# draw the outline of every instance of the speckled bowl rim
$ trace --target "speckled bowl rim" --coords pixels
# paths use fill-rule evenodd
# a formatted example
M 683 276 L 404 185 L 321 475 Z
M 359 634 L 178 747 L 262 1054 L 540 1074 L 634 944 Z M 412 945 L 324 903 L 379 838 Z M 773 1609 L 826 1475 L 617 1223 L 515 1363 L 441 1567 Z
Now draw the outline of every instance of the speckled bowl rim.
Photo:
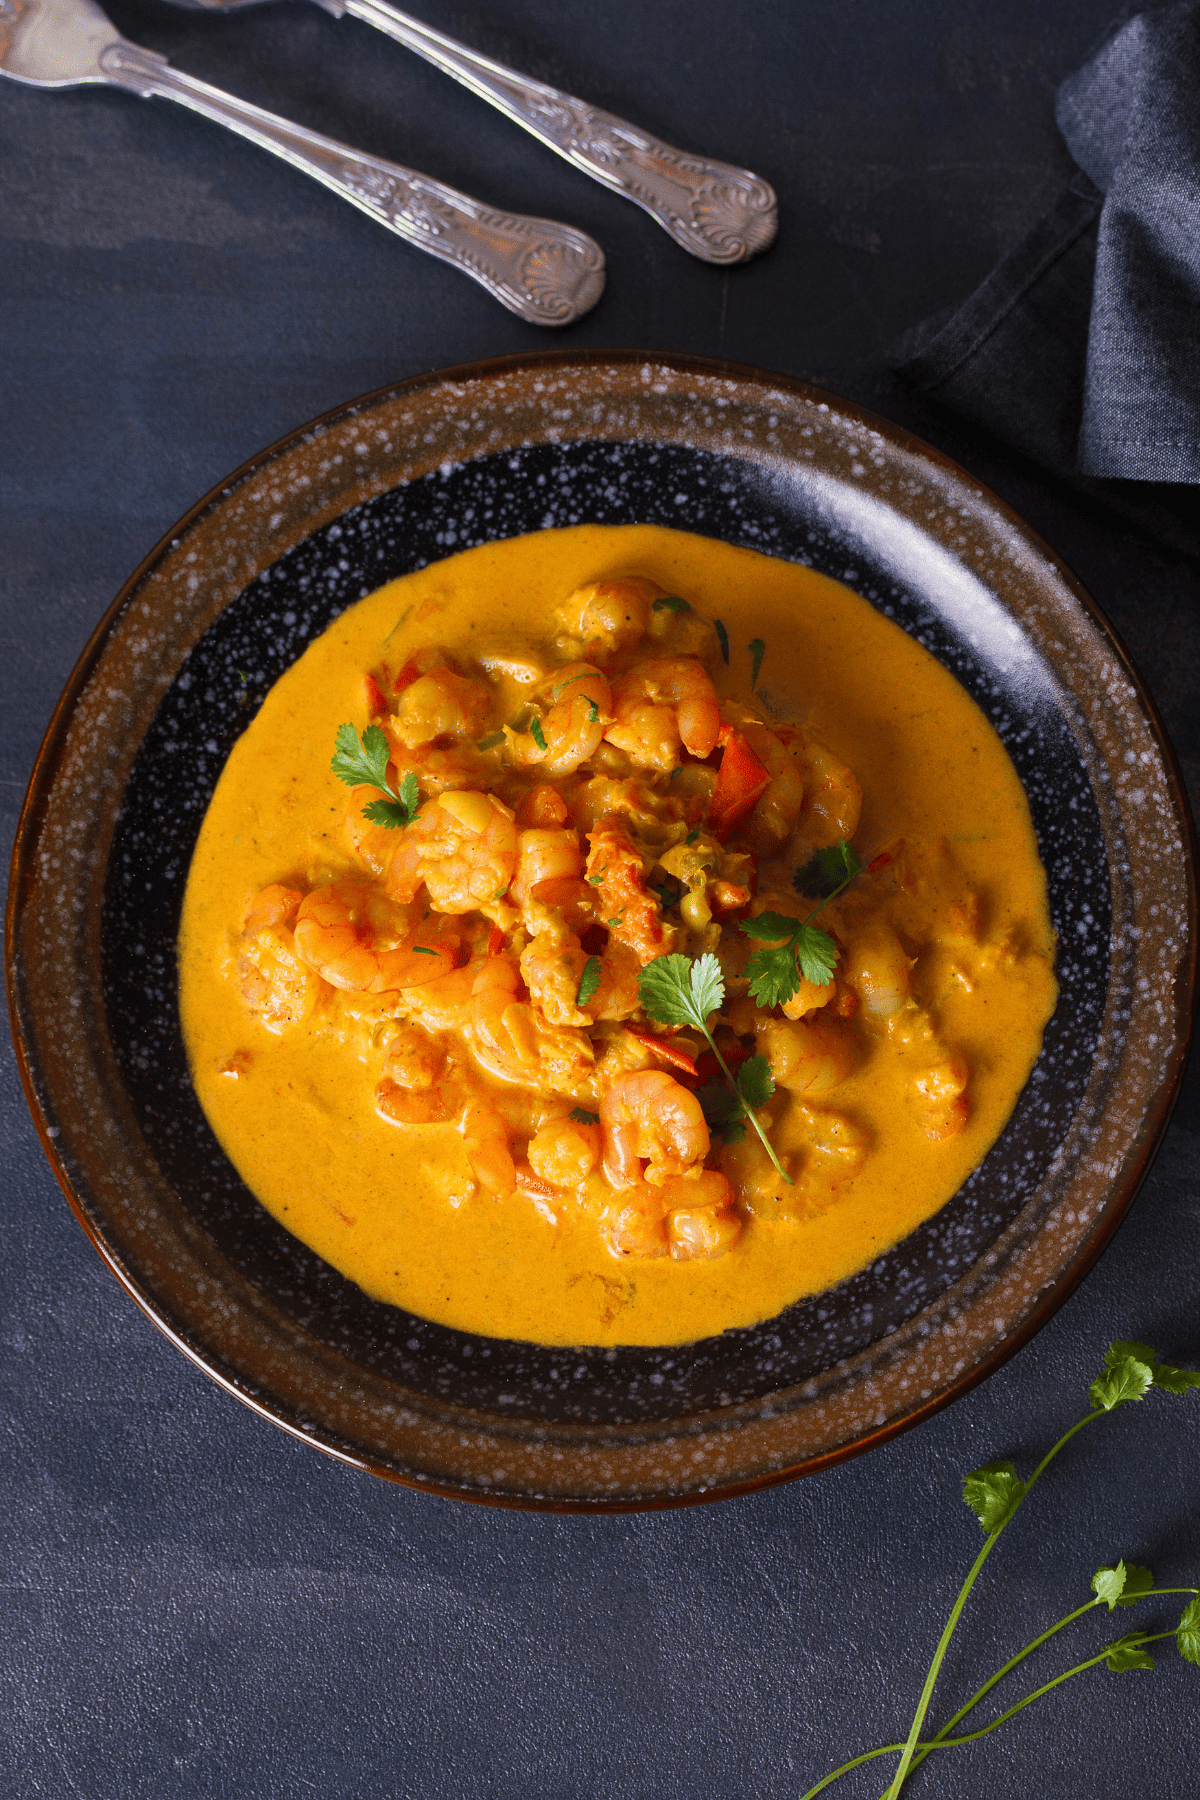
M 4 940 L 10 1016 L 24 1088 L 47 1159 L 82 1227 L 114 1274 L 151 1320 L 195 1364 L 260 1415 L 354 1466 L 425 1491 L 502 1506 L 567 1511 L 619 1511 L 682 1505 L 745 1493 L 816 1471 L 863 1452 L 945 1407 L 1003 1364 L 1051 1317 L 1110 1241 L 1148 1169 L 1179 1090 L 1197 1006 L 1196 839 L 1180 771 L 1156 707 L 1117 635 L 1091 598 L 1038 535 L 963 469 L 907 432 L 802 381 L 739 365 L 652 352 L 595 350 L 512 356 L 420 375 L 333 409 L 253 457 L 195 505 L 145 558 L 108 608 L 76 664 L 48 726 L 25 797 L 12 854 Z M 384 1389 L 389 1384 L 354 1368 L 218 1269 L 219 1313 L 167 1302 L 138 1269 L 138 1245 L 113 1234 L 93 1179 L 84 1182 L 70 1130 L 71 1096 L 47 1077 L 22 984 L 22 946 L 45 925 L 35 904 L 38 845 L 70 752 L 72 729 L 110 644 L 148 611 L 155 581 L 204 525 L 245 517 L 255 533 L 252 556 L 231 557 L 220 610 L 280 554 L 262 520 L 275 468 L 320 448 L 350 452 L 372 415 L 433 404 L 436 419 L 423 444 L 409 446 L 408 479 L 435 468 L 448 450 L 459 459 L 503 448 L 497 396 L 521 390 L 526 411 L 541 412 L 549 441 L 575 441 L 588 433 L 563 417 L 587 387 L 609 400 L 617 394 L 651 409 L 663 395 L 662 433 L 699 395 L 753 419 L 808 420 L 830 458 L 874 448 L 1012 544 L 1030 579 L 1053 591 L 1085 650 L 1100 660 L 1089 728 L 1118 732 L 1107 753 L 1139 730 L 1183 846 L 1172 891 L 1182 941 L 1155 943 L 1160 1015 L 1170 1013 L 1153 1083 L 1141 1097 L 1136 1121 L 1105 1137 L 1104 1118 L 1088 1129 L 1100 1194 L 1074 1212 L 1070 1182 L 1026 1206 L 986 1261 L 899 1330 L 823 1375 L 767 1398 L 694 1416 L 627 1427 L 531 1425 Z M 1139 914 L 1136 881 L 1125 907 L 1133 929 L 1129 991 L 1146 973 L 1151 924 Z M 307 521 L 310 531 L 403 477 L 391 469 L 386 479 L 326 501 Z M 492 396 L 491 437 L 465 432 L 455 406 Z M 527 1469 L 512 1491 L 477 1471 L 514 1453 Z M 821 1421 L 797 1454 L 796 1421 Z M 948 1371 L 934 1344 L 966 1351 Z M 114 1143 L 131 1127 L 114 1100 Z M 78 935 L 94 951 L 99 920 Z M 164 690 L 160 678 L 148 683 L 148 705 Z M 1106 688 L 1115 716 L 1102 719 Z M 991 1335 L 978 1321 L 996 1314 Z M 113 1163 L 114 1182 L 130 1177 Z

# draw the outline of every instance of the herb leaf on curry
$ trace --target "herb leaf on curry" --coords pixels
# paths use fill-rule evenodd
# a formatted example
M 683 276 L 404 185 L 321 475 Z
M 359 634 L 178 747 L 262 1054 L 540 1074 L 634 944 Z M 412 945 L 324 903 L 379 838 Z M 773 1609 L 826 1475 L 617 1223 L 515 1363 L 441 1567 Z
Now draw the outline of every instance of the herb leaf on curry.
M 363 816 L 372 823 L 390 829 L 407 827 L 413 821 L 420 804 L 419 786 L 415 775 L 410 771 L 401 779 L 398 791 L 391 788 L 386 778 L 390 752 L 386 735 L 378 725 L 372 724 L 365 729 L 360 740 L 352 724 L 345 723 L 339 727 L 335 736 L 335 751 L 330 767 L 338 779 L 350 786 L 367 785 L 378 788 L 384 797 L 369 803 L 363 810 Z

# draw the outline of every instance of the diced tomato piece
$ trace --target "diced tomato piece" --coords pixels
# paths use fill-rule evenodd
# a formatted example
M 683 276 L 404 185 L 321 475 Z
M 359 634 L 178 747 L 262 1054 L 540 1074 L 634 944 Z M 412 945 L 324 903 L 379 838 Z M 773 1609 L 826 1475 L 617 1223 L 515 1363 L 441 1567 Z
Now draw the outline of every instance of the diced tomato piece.
M 493 926 L 489 934 L 487 953 L 490 958 L 500 955 L 504 945 L 504 932 L 499 926 Z
M 366 673 L 363 678 L 368 714 L 373 719 L 386 717 L 389 709 L 373 673 Z
M 772 777 L 744 737 L 733 726 L 723 725 L 717 741 L 723 750 L 716 789 L 709 809 L 708 822 L 711 833 L 721 842 L 727 840 L 748 815 L 771 782 Z
M 411 658 L 400 670 L 393 685 L 393 692 L 398 693 L 402 692 L 416 681 L 422 672 L 416 660 Z

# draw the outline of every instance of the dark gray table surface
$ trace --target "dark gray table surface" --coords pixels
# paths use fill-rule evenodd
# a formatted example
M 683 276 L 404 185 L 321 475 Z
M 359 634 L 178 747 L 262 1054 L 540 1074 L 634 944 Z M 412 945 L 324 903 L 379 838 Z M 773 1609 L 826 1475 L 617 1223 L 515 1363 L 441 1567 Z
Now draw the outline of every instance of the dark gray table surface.
M 3 804 L 6 841 L 53 701 L 100 612 L 157 537 L 223 474 L 292 426 L 351 395 L 422 370 L 543 344 L 632 345 L 718 355 L 813 378 L 913 428 L 990 483 L 1046 536 L 1104 607 L 1139 661 L 1200 797 L 1200 609 L 1196 566 L 1151 545 L 894 383 L 882 354 L 900 329 L 967 292 L 1051 200 L 1072 169 L 1052 123 L 1052 90 L 1105 26 L 1116 0 L 853 0 L 552 4 L 547 0 L 413 0 L 427 19 L 517 66 L 769 177 L 782 199 L 778 246 L 728 274 L 691 261 L 648 221 L 375 32 L 292 2 L 222 20 L 124 0 L 111 11 L 126 34 L 251 99 L 508 206 L 567 218 L 599 237 L 609 256 L 609 291 L 589 319 L 557 338 L 519 323 L 470 282 L 403 245 L 297 173 L 180 108 L 112 92 L 0 90 L 0 340 L 3 346 Z M 795 1796 L 846 1754 L 904 1733 L 927 1660 L 980 1532 L 957 1496 L 961 1472 L 1004 1453 L 1027 1465 L 1075 1417 L 1109 1338 L 1141 1337 L 1199 1362 L 1200 1084 L 1194 1071 L 1149 1180 L 1104 1260 L 1039 1337 L 991 1380 L 930 1424 L 819 1478 L 713 1508 L 609 1518 L 532 1517 L 442 1502 L 353 1473 L 262 1422 L 185 1363 L 119 1290 L 81 1234 L 42 1159 L 7 1048 L 1 1081 L 4 1145 L 0 1439 L 0 1793 L 128 1800 L 149 1796 Z M 1128 1408 L 1064 1456 L 990 1563 L 946 1664 L 945 1700 L 960 1699 L 1015 1647 L 1086 1596 L 1093 1569 L 1123 1553 L 1175 1582 L 1200 1579 L 1200 1397 Z M 978 1746 L 923 1769 L 913 1795 L 1183 1800 L 1200 1792 L 1195 1735 L 1200 1676 L 1167 1647 L 1154 1674 L 1090 1672 Z M 1133 1620 L 1090 1617 L 1034 1665 L 1046 1677 Z M 868 1796 L 886 1784 L 868 1773 L 833 1791 Z

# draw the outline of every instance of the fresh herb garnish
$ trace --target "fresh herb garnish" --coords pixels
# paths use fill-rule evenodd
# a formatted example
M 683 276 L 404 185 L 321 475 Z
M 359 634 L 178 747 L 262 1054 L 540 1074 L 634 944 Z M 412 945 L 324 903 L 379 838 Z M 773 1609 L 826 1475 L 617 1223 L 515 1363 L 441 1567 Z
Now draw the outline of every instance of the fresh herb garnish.
M 749 646 L 752 656 L 752 671 L 751 692 L 755 690 L 765 652 L 765 642 L 759 637 L 750 642 Z
M 738 1143 L 744 1138 L 746 1121 L 755 1109 L 764 1106 L 776 1089 L 767 1059 L 759 1054 L 746 1059 L 737 1069 L 734 1092 L 720 1083 L 709 1083 L 695 1091 L 710 1129 L 719 1130 L 726 1145 Z
M 599 1115 L 586 1109 L 579 1107 L 571 1110 L 568 1116 L 573 1122 L 589 1125 L 595 1125 L 599 1123 Z
M 696 826 L 689 831 L 685 839 L 686 846 L 692 846 L 700 837 L 702 828 L 700 826 Z
M 729 651 L 729 642 L 726 628 L 722 620 L 714 619 L 714 626 L 721 650 L 724 662 L 728 667 L 730 658 Z
M 738 924 L 741 932 L 773 947 L 752 952 L 743 971 L 750 980 L 750 993 L 760 1006 L 768 1009 L 788 1002 L 798 990 L 801 979 L 819 987 L 831 982 L 838 957 L 837 945 L 830 934 L 811 923 L 818 913 L 862 872 L 865 865 L 844 839 L 836 846 L 819 851 L 815 859 L 829 891 L 803 921 L 770 910 Z
M 599 709 L 595 700 L 590 700 L 589 705 L 588 723 L 596 723 L 599 719 Z
M 477 748 L 481 751 L 488 751 L 505 742 L 503 730 L 489 735 L 477 742 Z
M 1178 1395 L 1200 1386 L 1200 1372 L 1178 1369 L 1161 1361 L 1146 1345 L 1118 1341 L 1110 1346 L 1103 1371 L 1088 1391 L 1093 1407 L 1060 1438 L 1025 1481 L 1009 1460 L 989 1463 L 963 1478 L 963 1499 L 980 1521 L 986 1539 L 960 1589 L 933 1658 L 906 1742 L 882 1746 L 851 1759 L 810 1788 L 801 1800 L 811 1800 L 851 1770 L 876 1757 L 899 1754 L 900 1760 L 883 1800 L 896 1800 L 909 1774 L 934 1752 L 978 1741 L 1048 1692 L 1083 1672 L 1102 1665 L 1114 1673 L 1155 1667 L 1146 1645 L 1172 1638 L 1180 1655 L 1191 1664 L 1200 1664 L 1200 1589 L 1190 1586 L 1156 1588 L 1150 1569 L 1123 1561 L 1098 1569 L 1091 1579 L 1092 1597 L 1040 1633 L 986 1680 L 935 1736 L 923 1741 L 920 1735 L 950 1639 L 983 1564 L 1048 1465 L 1082 1428 L 1156 1388 Z M 1098 1607 L 1127 1607 L 1161 1595 L 1188 1595 L 1178 1626 L 1164 1631 L 1127 1633 L 1078 1664 L 1044 1683 L 982 1728 L 953 1737 L 953 1730 L 995 1686 L 1056 1634 Z
M 652 607 L 652 611 L 668 610 L 675 614 L 687 613 L 692 610 L 690 604 L 680 596 L 673 595 L 659 597 L 655 599 Z
M 579 979 L 575 1005 L 581 1009 L 593 997 L 600 985 L 602 972 L 601 958 L 589 955 L 585 963 Z
M 746 1094 L 730 1070 L 707 1026 L 707 1016 L 720 1008 L 724 999 L 724 982 L 717 957 L 708 953 L 693 961 L 678 952 L 656 958 L 643 968 L 639 980 L 639 996 L 643 1009 L 657 1024 L 687 1024 L 702 1032 L 742 1110 L 738 1116 L 752 1124 L 774 1166 L 789 1184 L 793 1185 L 777 1157 L 752 1107 L 763 1105 L 773 1092 L 774 1082 L 764 1093 L 762 1079 L 757 1072 L 749 1076 Z M 749 1060 L 765 1064 L 762 1057 Z
M 536 717 L 531 720 L 529 730 L 532 737 L 539 750 L 545 753 L 548 748 L 540 720 Z
M 415 774 L 410 771 L 401 779 L 398 791 L 392 789 L 387 782 L 389 747 L 385 732 L 377 725 L 369 725 L 362 734 L 361 743 L 352 724 L 346 723 L 338 728 L 335 739 L 335 752 L 330 765 L 334 775 L 349 786 L 368 785 L 378 788 L 386 798 L 370 802 L 363 810 L 363 816 L 372 823 L 388 828 L 406 827 L 413 821 L 420 803 L 419 788 Z

